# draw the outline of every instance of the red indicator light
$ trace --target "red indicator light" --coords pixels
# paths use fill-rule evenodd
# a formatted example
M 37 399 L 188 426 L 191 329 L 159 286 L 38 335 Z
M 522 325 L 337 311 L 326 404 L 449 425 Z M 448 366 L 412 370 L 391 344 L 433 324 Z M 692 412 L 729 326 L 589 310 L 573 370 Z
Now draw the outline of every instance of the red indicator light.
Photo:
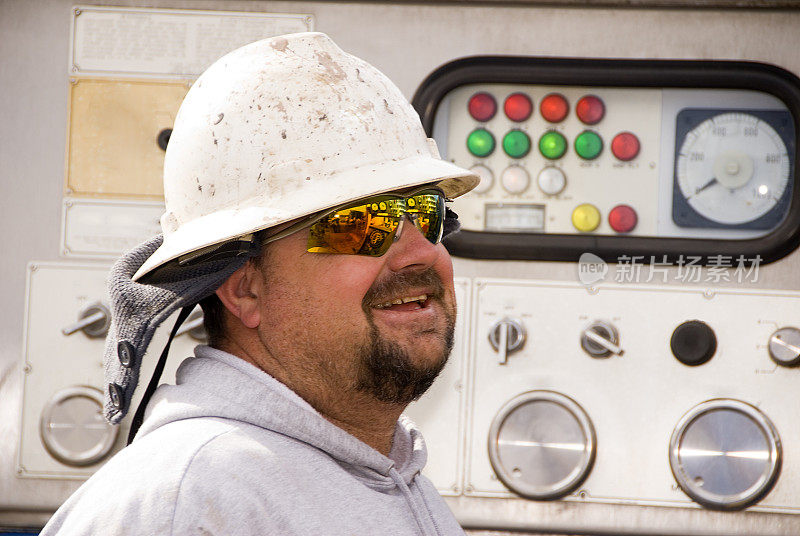
M 569 105 L 565 97 L 560 94 L 553 93 L 544 97 L 540 104 L 540 110 L 541 114 L 545 120 L 554 123 L 558 123 L 565 119 L 569 111 Z
M 490 120 L 495 114 L 497 110 L 497 104 L 493 96 L 488 93 L 483 92 L 477 93 L 471 97 L 468 103 L 468 109 L 471 116 L 476 120 L 482 122 Z
M 507 117 L 512 121 L 521 122 L 527 120 L 530 116 L 533 109 L 533 105 L 531 99 L 526 95 L 522 93 L 514 93 L 507 97 L 504 104 L 504 111 Z
M 581 98 L 576 105 L 575 110 L 579 120 L 588 125 L 594 125 L 604 118 L 605 108 L 603 101 L 599 98 L 593 95 L 588 95 Z
M 615 136 L 611 144 L 611 150 L 615 157 L 622 161 L 630 161 L 638 155 L 640 148 L 640 144 L 638 138 L 633 133 L 627 132 L 623 132 Z
M 610 211 L 608 218 L 609 223 L 613 230 L 619 233 L 626 233 L 634 229 L 638 221 L 637 213 L 633 208 L 627 205 L 618 205 Z

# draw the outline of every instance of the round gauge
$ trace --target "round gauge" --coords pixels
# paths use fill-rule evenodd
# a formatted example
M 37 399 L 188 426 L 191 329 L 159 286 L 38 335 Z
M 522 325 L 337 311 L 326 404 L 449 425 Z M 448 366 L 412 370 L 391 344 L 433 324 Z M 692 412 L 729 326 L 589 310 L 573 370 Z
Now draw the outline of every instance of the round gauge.
M 590 419 L 581 406 L 567 396 L 551 391 L 531 391 L 519 395 L 503 406 L 493 421 L 489 435 L 488 446 L 490 461 L 497 476 L 510 489 L 522 496 L 539 500 L 555 499 L 566 495 L 576 489 L 586 478 L 591 470 L 595 458 L 596 440 L 594 429 Z
M 787 188 L 790 178 L 790 168 L 787 148 L 782 138 L 770 124 L 756 116 L 742 112 L 731 112 L 716 115 L 707 119 L 688 132 L 678 152 L 676 170 L 676 180 L 681 194 L 690 207 L 700 215 L 718 224 L 725 225 L 740 225 L 755 221 L 763 216 L 776 206 Z

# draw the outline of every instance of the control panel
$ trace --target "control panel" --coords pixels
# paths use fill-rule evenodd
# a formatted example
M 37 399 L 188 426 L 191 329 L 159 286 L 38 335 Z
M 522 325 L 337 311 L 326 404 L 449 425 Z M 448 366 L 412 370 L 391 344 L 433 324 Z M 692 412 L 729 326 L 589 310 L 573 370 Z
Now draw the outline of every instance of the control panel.
M 110 326 L 109 303 L 106 290 L 109 265 L 62 263 L 30 263 L 28 273 L 24 355 L 25 359 L 20 446 L 17 467 L 19 476 L 30 478 L 66 479 L 86 479 L 112 455 L 125 446 L 131 419 L 139 403 L 177 316 L 178 311 L 158 329 L 143 360 L 140 379 L 129 414 L 120 426 L 110 426 L 102 415 L 104 378 L 102 360 L 106 334 Z M 461 473 L 463 469 L 463 438 L 466 426 L 464 419 L 466 399 L 466 317 L 459 314 L 452 357 L 434 385 L 424 398 L 409 407 L 407 413 L 424 431 L 429 447 L 429 461 L 425 472 L 443 495 L 461 494 Z M 202 312 L 198 306 L 177 331 L 160 383 L 175 383 L 175 371 L 184 359 L 193 355 L 195 346 L 207 342 L 202 323 Z M 456 299 L 459 304 L 469 303 L 469 279 L 457 279 L 455 283 Z
M 110 326 L 109 303 L 106 290 L 109 266 L 71 263 L 31 263 L 28 267 L 24 344 L 24 373 L 20 444 L 17 466 L 19 476 L 33 478 L 83 479 L 89 477 L 112 454 L 126 444 L 129 418 L 120 426 L 109 426 L 102 414 L 104 381 L 102 360 L 106 334 Z M 175 372 L 182 359 L 193 354 L 193 347 L 206 341 L 199 307 L 181 328 L 174 341 L 162 382 L 174 384 Z M 163 329 L 156 332 L 147 355 L 143 359 L 142 374 L 132 408 L 136 408 L 144 390 L 141 384 L 149 380 L 168 333 Z M 171 327 L 175 319 L 168 319 L 164 324 Z
M 454 255 L 486 259 L 552 260 L 575 261 L 587 250 L 613 263 L 623 256 L 651 256 L 677 265 L 684 256 L 700 254 L 705 265 L 713 255 L 756 258 L 768 263 L 790 252 L 800 241 L 800 180 L 797 169 L 797 126 L 800 119 L 800 80 L 789 72 L 756 63 L 605 60 L 489 56 L 468 58 L 448 63 L 430 74 L 415 94 L 414 104 L 444 157 L 482 177 L 478 188 L 452 202 L 465 232 L 448 238 L 447 246 Z
M 629 234 L 652 236 L 657 235 L 660 114 L 661 93 L 657 90 L 598 88 L 589 93 L 586 88 L 498 84 L 465 85 L 451 92 L 441 106 L 437 118 L 448 131 L 444 152 L 447 158 L 478 173 L 482 180 L 476 190 L 453 203 L 465 229 L 472 231 Z
M 800 432 L 795 423 L 800 406 L 794 394 L 800 375 L 800 293 L 719 289 L 711 290 L 629 285 L 603 285 L 596 288 L 565 282 L 476 279 L 473 284 L 469 431 L 464 493 L 471 496 L 506 497 L 512 493 L 533 500 L 560 499 L 568 501 L 709 508 L 719 510 L 749 509 L 800 513 L 800 459 L 796 455 Z

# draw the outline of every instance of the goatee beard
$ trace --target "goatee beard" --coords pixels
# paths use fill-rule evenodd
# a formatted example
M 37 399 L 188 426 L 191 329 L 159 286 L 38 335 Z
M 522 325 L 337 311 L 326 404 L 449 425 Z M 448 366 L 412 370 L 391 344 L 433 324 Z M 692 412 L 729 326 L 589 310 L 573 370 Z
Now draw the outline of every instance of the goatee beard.
M 370 394 L 380 401 L 395 404 L 407 404 L 420 398 L 431 386 L 446 364 L 454 343 L 455 314 L 443 304 L 444 288 L 439 275 L 431 268 L 422 272 L 398 275 L 391 280 L 383 282 L 368 292 L 364 299 L 364 308 L 370 327 L 369 340 L 362 347 L 359 362 L 356 389 Z M 383 337 L 375 324 L 371 309 L 371 304 L 380 303 L 384 296 L 403 295 L 403 289 L 422 286 L 434 289 L 433 295 L 428 299 L 439 301 L 444 312 L 446 322 L 442 342 L 442 353 L 433 363 L 416 366 L 407 350 L 396 343 Z

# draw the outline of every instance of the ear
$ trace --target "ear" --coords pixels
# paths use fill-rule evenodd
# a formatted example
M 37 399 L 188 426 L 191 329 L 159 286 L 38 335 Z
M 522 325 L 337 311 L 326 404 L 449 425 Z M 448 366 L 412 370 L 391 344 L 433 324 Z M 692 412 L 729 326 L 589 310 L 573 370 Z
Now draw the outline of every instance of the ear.
M 247 262 L 244 266 L 235 272 L 216 290 L 216 294 L 229 312 L 240 320 L 245 327 L 255 329 L 260 323 L 259 299 L 263 290 L 263 279 L 259 271 L 251 262 Z

